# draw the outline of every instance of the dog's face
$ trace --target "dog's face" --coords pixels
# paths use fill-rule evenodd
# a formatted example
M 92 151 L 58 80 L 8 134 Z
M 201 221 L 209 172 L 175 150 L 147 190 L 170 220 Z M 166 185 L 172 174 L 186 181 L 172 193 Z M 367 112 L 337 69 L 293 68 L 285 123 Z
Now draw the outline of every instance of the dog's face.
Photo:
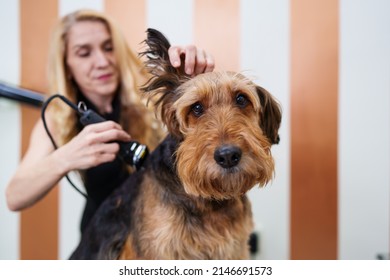
M 229 199 L 245 193 L 256 184 L 263 186 L 272 179 L 274 171 L 274 162 L 270 151 L 271 145 L 279 142 L 278 131 L 281 120 L 281 110 L 279 105 L 269 93 L 241 74 L 232 72 L 217 72 L 205 73 L 192 78 L 186 75 L 182 69 L 176 69 L 170 65 L 168 51 L 170 45 L 167 39 L 158 30 L 148 29 L 148 38 L 145 42 L 149 48 L 142 55 L 147 55 L 146 68 L 152 76 L 148 83 L 143 87 L 143 91 L 149 96 L 157 99 L 156 104 L 162 120 L 168 128 L 169 133 L 175 137 L 180 143 L 175 155 L 178 175 L 184 186 L 186 192 L 197 197 L 217 199 Z
M 166 104 L 163 120 L 171 133 L 181 140 L 176 156 L 178 175 L 182 182 L 187 193 L 205 198 L 226 199 L 238 196 L 246 192 L 256 184 L 264 185 L 272 179 L 274 171 L 274 163 L 270 149 L 272 144 L 277 142 L 281 113 L 278 105 L 268 92 L 257 86 L 241 74 L 230 72 L 213 72 L 199 75 L 185 82 L 176 89 L 170 104 Z

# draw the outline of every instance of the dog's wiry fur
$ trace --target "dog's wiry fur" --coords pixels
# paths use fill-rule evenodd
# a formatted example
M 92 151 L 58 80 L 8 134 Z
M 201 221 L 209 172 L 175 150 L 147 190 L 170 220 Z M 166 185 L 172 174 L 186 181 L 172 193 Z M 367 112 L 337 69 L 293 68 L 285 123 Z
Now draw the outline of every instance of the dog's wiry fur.
M 202 74 L 190 79 L 182 69 L 176 69 L 169 64 L 168 51 L 169 43 L 162 34 L 149 28 L 146 43 L 148 48 L 144 54 L 147 58 L 146 65 L 152 77 L 143 90 L 154 102 L 163 122 L 167 127 L 169 135 L 151 154 L 142 170 L 131 175 L 126 182 L 107 199 L 98 210 L 82 238 L 81 242 L 71 258 L 76 259 L 245 259 L 249 257 L 248 238 L 253 229 L 251 207 L 246 195 L 247 191 L 257 184 L 263 186 L 272 179 L 274 172 L 274 162 L 270 151 L 271 145 L 279 141 L 278 131 L 281 120 L 281 111 L 279 105 L 269 93 L 241 74 L 232 72 L 214 72 Z

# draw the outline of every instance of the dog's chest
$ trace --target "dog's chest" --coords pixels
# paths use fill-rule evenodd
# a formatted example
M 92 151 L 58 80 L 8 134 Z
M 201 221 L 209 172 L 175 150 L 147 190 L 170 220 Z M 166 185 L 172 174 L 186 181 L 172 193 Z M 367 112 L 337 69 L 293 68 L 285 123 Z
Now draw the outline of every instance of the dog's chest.
M 248 249 L 247 242 L 253 227 L 249 201 L 245 198 L 221 207 L 218 209 L 209 209 L 202 211 L 192 213 L 186 209 L 181 208 L 176 205 L 169 205 L 155 201 L 153 205 L 148 205 L 144 208 L 142 221 L 138 237 L 137 246 L 140 258 L 147 259 L 244 259 L 248 258 Z

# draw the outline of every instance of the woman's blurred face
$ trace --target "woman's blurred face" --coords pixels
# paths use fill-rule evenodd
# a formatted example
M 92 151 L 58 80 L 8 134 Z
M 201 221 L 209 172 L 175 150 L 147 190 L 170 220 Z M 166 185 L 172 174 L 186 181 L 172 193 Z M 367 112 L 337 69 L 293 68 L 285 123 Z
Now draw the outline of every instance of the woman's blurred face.
M 119 81 L 119 74 L 116 60 L 114 56 L 114 51 L 110 33 L 104 23 L 97 21 L 81 21 L 73 25 L 69 30 L 66 51 L 66 63 L 72 76 L 85 96 L 94 102 L 98 103 L 102 100 L 112 100 L 114 94 L 118 87 Z

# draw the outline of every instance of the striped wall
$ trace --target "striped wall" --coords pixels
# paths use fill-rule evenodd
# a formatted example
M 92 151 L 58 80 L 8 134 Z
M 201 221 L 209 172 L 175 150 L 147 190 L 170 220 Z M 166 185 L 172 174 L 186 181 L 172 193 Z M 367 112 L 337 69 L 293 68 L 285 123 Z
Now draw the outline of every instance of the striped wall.
M 169 37 L 172 43 L 181 45 L 192 43 L 211 52 L 215 57 L 217 68 L 242 71 L 274 94 L 283 106 L 283 122 L 280 131 L 281 143 L 273 148 L 276 164 L 276 176 L 272 183 L 261 189 L 253 189 L 250 193 L 257 232 L 261 238 L 257 259 L 375 259 L 378 253 L 388 253 L 390 249 L 390 48 L 390 2 L 385 0 L 168 0 L 82 0 L 6 0 L 0 2 L 0 32 L 2 39 L 0 46 L 0 80 L 42 91 L 46 90 L 45 72 L 48 43 L 51 27 L 58 17 L 76 9 L 87 7 L 106 12 L 116 20 L 132 47 L 138 51 L 147 26 L 159 29 Z M 79 240 L 79 223 L 84 200 L 64 181 L 46 198 L 35 206 L 20 213 L 13 213 L 7 210 L 4 195 L 5 187 L 28 143 L 28 136 L 34 122 L 39 116 L 39 110 L 0 99 L 0 169 L 0 259 L 67 259 Z

